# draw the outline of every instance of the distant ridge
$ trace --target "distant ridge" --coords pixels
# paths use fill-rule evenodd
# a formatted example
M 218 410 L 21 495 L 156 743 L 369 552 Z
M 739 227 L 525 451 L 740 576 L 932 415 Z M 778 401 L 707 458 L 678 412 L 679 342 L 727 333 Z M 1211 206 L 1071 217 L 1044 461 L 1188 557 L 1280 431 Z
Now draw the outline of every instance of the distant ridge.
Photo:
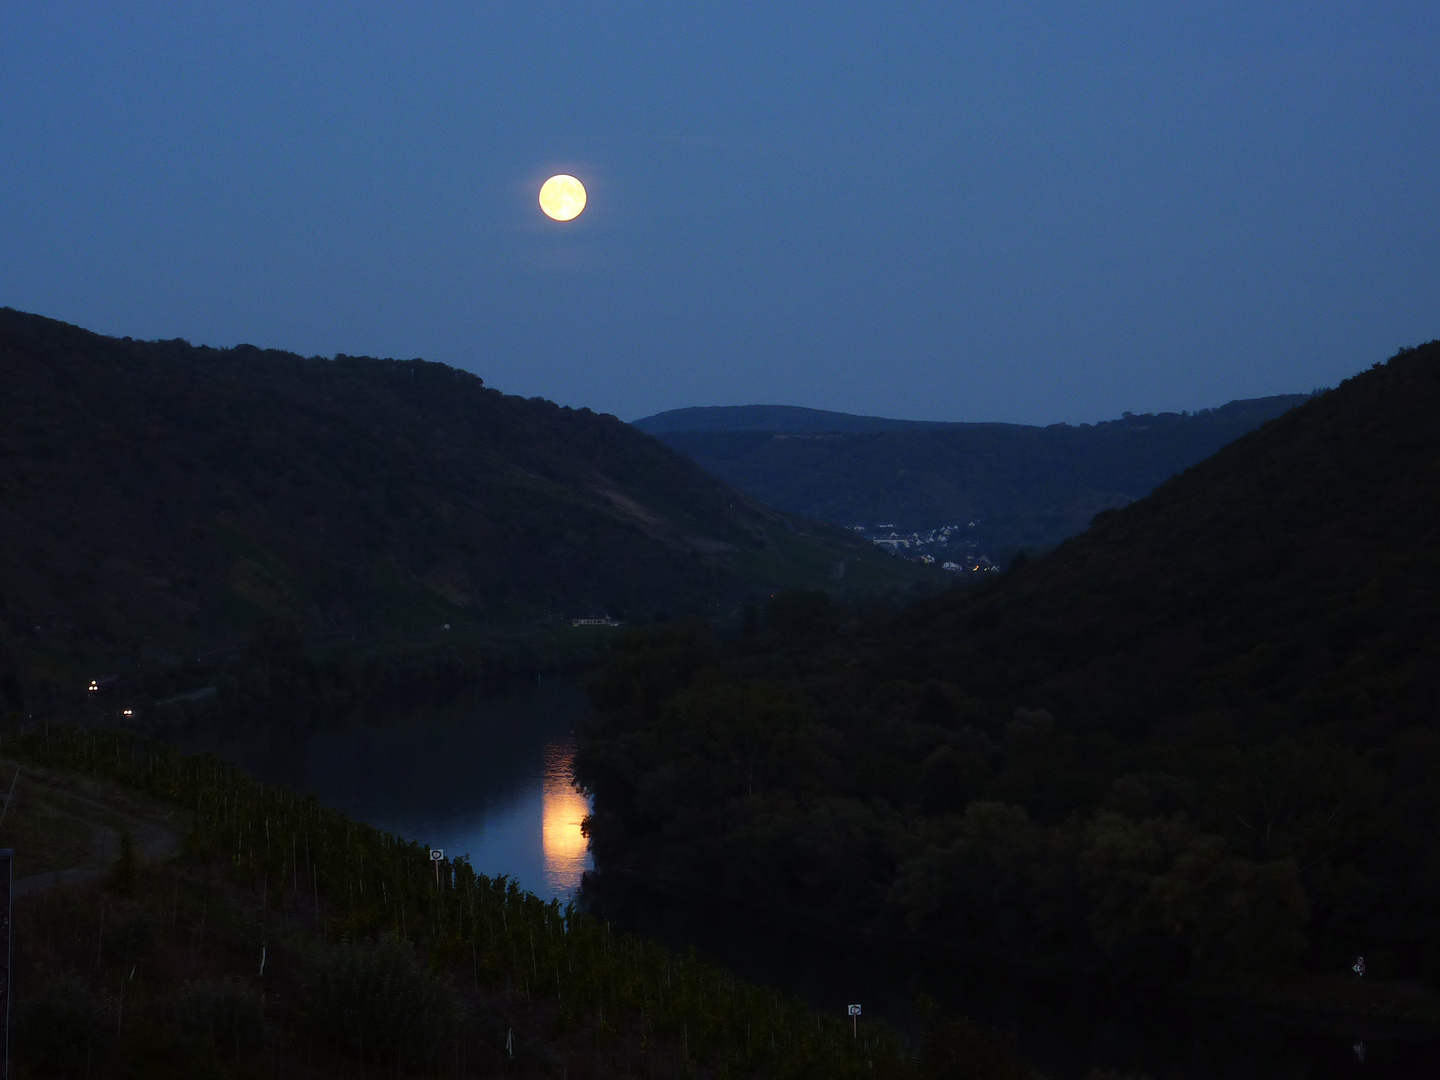
M 634 421 L 632 425 L 652 435 L 675 432 L 757 432 L 793 434 L 857 433 L 922 428 L 938 429 L 959 426 L 955 423 L 867 416 L 794 406 L 774 405 L 691 407 L 665 411 Z
M 746 406 L 678 409 L 642 419 L 633 425 L 685 454 L 707 470 L 772 507 L 847 526 L 891 523 L 904 532 L 930 530 L 946 524 L 965 524 L 967 542 L 1002 560 L 1009 551 L 1047 547 L 1083 530 L 1096 513 L 1128 504 L 1237 438 L 1309 399 L 1306 394 L 1240 400 L 1192 413 L 1132 414 L 1094 424 L 1036 426 L 1019 424 L 898 420 L 786 406 Z
M 937 421 L 892 418 L 782 405 L 747 405 L 743 406 L 697 406 L 664 411 L 633 421 L 632 426 L 653 435 L 685 432 L 797 434 L 843 434 L 906 430 L 1038 430 L 1045 426 L 1001 422 Z M 1221 422 L 1258 415 L 1269 418 L 1307 399 L 1307 395 L 1295 394 L 1246 399 L 1235 399 L 1222 406 L 1185 413 L 1135 414 L 1126 412 L 1123 417 L 1093 425 L 1144 424 L 1156 419 L 1202 418 Z

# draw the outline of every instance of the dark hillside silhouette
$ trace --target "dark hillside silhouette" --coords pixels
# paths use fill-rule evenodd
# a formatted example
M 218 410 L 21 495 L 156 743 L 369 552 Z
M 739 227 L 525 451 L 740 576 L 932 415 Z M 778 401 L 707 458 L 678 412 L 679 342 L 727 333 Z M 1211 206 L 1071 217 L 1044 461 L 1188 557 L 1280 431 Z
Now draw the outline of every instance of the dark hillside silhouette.
M 894 580 L 899 567 L 835 530 L 822 537 L 755 502 L 616 418 L 500 394 L 470 374 L 436 363 L 338 356 L 332 361 L 246 346 L 218 349 L 104 337 L 52 320 L 5 309 L 0 318 L 0 638 L 9 640 L 10 662 L 0 644 L 0 695 L 6 695 L 18 664 L 49 678 L 79 657 L 235 641 L 262 625 L 285 624 L 311 635 L 350 638 L 570 617 L 712 610 L 800 580 L 827 582 L 838 559 L 854 562 L 847 583 L 864 582 L 867 565 Z
M 855 927 L 1037 970 L 1096 973 L 1131 982 L 1237 987 L 1269 999 L 1440 1018 L 1440 998 L 1354 998 L 1349 963 L 1366 954 L 1374 994 L 1402 976 L 1440 985 L 1440 616 L 1440 342 L 1403 352 L 1246 435 L 1129 507 L 1099 516 L 1090 530 L 978 589 L 944 594 L 897 615 L 864 616 L 811 593 L 779 598 L 749 636 L 721 646 L 693 627 L 632 638 L 594 691 L 601 715 L 583 739 L 578 767 L 595 794 L 593 842 L 602 882 L 646 881 L 666 889 L 703 889 L 727 902 L 785 912 L 816 927 Z
M 1149 732 L 1200 714 L 1265 707 L 1273 724 L 1302 726 L 1349 716 L 1374 730 L 1436 720 L 1440 684 L 1422 675 L 1440 643 L 1440 423 L 1440 347 L 1432 345 L 1400 355 L 1230 446 L 1126 510 L 1101 515 L 1090 529 L 1050 557 L 1025 565 L 1003 589 L 969 601 L 957 598 L 918 609 L 907 633 L 934 644 L 913 659 L 918 670 L 964 672 L 969 686 L 1029 687 L 1028 699 L 1062 710 L 1075 724 Z M 981 643 L 1002 665 L 964 659 L 964 643 Z

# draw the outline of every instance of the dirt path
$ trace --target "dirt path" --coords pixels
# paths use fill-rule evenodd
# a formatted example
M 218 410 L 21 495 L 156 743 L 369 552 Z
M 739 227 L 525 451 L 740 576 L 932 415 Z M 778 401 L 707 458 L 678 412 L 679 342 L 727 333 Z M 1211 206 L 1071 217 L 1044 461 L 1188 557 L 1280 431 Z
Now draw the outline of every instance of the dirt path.
M 15 849 L 13 892 L 16 897 L 33 894 L 58 883 L 92 880 L 108 872 L 119 852 L 121 832 L 128 832 L 143 859 L 163 859 L 178 853 L 186 824 L 183 813 L 107 782 L 19 765 L 20 773 L 0 827 L 0 846 Z M 17 762 L 0 759 L 0 801 L 16 776 Z

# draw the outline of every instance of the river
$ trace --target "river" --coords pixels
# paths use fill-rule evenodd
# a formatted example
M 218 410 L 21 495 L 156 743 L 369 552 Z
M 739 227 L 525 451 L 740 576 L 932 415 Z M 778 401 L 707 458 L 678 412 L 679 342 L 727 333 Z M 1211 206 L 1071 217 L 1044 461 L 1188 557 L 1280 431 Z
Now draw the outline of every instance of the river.
M 283 721 L 218 731 L 194 730 L 175 740 L 190 750 L 207 749 L 235 761 L 260 778 L 317 794 L 321 802 L 397 835 L 469 857 L 474 868 L 490 876 L 505 874 L 544 898 L 574 898 L 590 862 L 580 824 L 589 805 L 570 783 L 575 724 L 588 705 L 575 681 L 557 679 L 516 694 L 474 698 L 299 724 Z M 1201 1014 L 1135 995 L 1114 996 L 970 973 L 942 964 L 862 957 L 863 950 L 829 946 L 814 951 L 754 924 L 741 942 L 732 935 L 712 935 L 684 916 L 647 927 L 678 948 L 693 944 L 741 974 L 802 995 L 820 1009 L 839 1009 L 857 999 L 872 1013 L 908 1026 L 915 992 L 923 989 L 946 1005 L 1007 1034 L 1023 1057 L 1055 1080 L 1291 1078 L 1303 1080 L 1348 1076 L 1397 1077 L 1440 1075 L 1440 1050 L 1434 1042 L 1414 1042 L 1379 1024 L 1358 1023 L 1349 1031 L 1313 1031 L 1235 1012 Z
M 444 851 L 448 857 L 467 855 L 476 871 L 491 876 L 507 875 L 535 895 L 564 902 L 574 897 L 590 861 L 581 825 L 589 804 L 572 786 L 573 725 L 586 705 L 583 690 L 571 680 L 555 680 L 520 693 L 462 699 L 372 715 L 356 714 L 296 726 L 282 721 L 221 729 L 191 729 L 176 739 L 187 751 L 208 750 L 235 762 L 260 779 L 316 794 L 320 802 L 376 827 Z

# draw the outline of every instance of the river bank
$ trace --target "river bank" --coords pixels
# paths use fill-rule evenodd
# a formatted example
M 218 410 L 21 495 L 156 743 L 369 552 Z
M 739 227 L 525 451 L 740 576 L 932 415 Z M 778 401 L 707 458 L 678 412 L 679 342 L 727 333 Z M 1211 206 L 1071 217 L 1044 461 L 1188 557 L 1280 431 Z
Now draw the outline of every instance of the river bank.
M 794 999 L 527 894 L 505 879 L 477 875 L 465 860 L 433 860 L 424 847 L 369 827 L 280 786 L 262 785 L 212 756 L 191 756 L 125 733 L 53 727 L 0 736 L 0 756 L 45 770 L 46 784 L 143 799 L 184 814 L 185 836 L 177 858 L 147 861 L 129 844 L 101 880 L 52 886 L 16 901 L 15 1075 L 352 1075 L 369 1067 L 409 1075 L 722 1077 L 971 1076 L 1014 1078 L 1025 1073 L 964 1025 L 937 1023 L 925 1048 L 907 1046 L 885 1027 L 866 1021 L 854 1037 L 843 1020 L 815 1014 Z
M 406 706 L 333 710 L 301 720 L 289 715 L 259 716 L 245 724 L 197 722 L 164 733 L 164 738 L 187 752 L 208 751 L 235 763 L 255 778 L 315 795 L 320 802 L 379 829 L 413 838 L 454 856 L 466 855 L 477 872 L 508 877 L 545 900 L 574 898 L 589 862 L 582 822 L 589 804 L 573 787 L 570 767 L 575 719 L 587 705 L 583 689 L 574 678 L 561 675 L 502 693 L 468 692 L 410 702 Z

